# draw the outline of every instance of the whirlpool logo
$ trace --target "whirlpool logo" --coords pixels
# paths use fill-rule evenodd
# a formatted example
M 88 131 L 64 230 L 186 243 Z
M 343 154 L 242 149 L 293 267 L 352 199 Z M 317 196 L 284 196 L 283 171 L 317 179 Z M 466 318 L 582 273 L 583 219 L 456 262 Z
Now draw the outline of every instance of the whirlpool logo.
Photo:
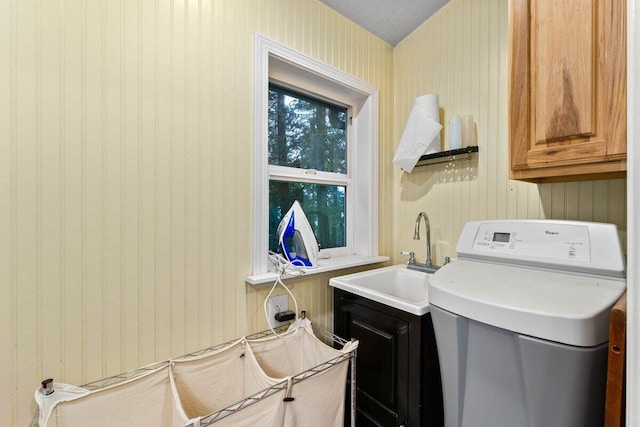
M 545 234 L 550 235 L 559 235 L 559 232 L 553 231 L 549 231 L 547 230 L 546 229 Z

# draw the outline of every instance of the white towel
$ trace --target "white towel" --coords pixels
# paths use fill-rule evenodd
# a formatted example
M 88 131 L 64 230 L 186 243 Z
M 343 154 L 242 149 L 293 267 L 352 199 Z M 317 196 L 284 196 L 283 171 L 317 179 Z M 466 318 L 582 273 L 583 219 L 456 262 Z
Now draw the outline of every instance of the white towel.
M 440 133 L 442 126 L 439 122 L 439 104 L 438 95 L 430 94 L 416 98 L 394 157 L 393 162 L 409 173 L 413 170 L 414 166 L 422 155 L 438 152 L 440 151 Z

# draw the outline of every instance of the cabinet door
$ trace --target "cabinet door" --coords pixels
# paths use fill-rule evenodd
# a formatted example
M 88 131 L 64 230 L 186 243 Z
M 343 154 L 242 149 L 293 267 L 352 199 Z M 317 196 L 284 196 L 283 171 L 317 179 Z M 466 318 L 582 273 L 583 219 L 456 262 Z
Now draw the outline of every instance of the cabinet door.
M 355 338 L 359 340 L 357 355 L 357 426 L 398 426 L 409 423 L 408 416 L 409 383 L 408 385 L 410 344 L 409 337 L 410 327 L 409 322 L 345 298 L 340 298 L 339 311 L 336 315 L 341 319 L 336 322 L 336 333 L 342 336 Z M 415 425 L 419 424 L 419 410 L 418 417 Z
M 590 179 L 604 177 L 622 177 L 626 168 L 626 42 L 625 1 L 613 0 L 511 0 L 510 32 L 510 122 L 511 178 L 535 181 Z

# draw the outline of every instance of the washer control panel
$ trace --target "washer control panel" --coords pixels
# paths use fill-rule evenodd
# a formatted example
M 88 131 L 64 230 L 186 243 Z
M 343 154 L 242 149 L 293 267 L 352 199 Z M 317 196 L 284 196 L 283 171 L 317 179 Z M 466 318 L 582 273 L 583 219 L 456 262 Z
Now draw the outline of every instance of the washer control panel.
M 460 259 L 472 259 L 558 269 L 620 277 L 625 277 L 626 273 L 625 262 L 616 226 L 612 224 L 576 221 L 544 220 L 489 220 L 485 221 L 471 221 L 466 224 L 459 238 L 456 250 Z
M 551 223 L 547 224 L 541 223 L 529 224 L 525 227 L 522 223 L 482 223 L 478 228 L 472 250 L 484 252 L 495 252 L 526 257 L 531 257 L 575 259 L 584 262 L 589 262 L 591 252 L 589 234 L 589 228 L 585 226 Z

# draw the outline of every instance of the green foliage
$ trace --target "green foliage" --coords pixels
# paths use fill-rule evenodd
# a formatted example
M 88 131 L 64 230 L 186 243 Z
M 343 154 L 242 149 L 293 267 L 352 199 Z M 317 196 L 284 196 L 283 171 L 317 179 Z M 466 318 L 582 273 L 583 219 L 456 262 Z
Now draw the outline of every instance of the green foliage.
M 347 174 L 346 151 L 346 127 L 347 109 L 271 84 L 269 92 L 268 152 L 269 164 L 275 165 Z M 278 242 L 276 232 L 278 224 L 295 199 L 299 201 L 309 220 L 321 248 L 328 248 L 345 246 L 346 204 L 346 188 L 342 186 L 293 182 L 271 181 L 269 187 L 269 244 L 270 250 L 278 251 Z

